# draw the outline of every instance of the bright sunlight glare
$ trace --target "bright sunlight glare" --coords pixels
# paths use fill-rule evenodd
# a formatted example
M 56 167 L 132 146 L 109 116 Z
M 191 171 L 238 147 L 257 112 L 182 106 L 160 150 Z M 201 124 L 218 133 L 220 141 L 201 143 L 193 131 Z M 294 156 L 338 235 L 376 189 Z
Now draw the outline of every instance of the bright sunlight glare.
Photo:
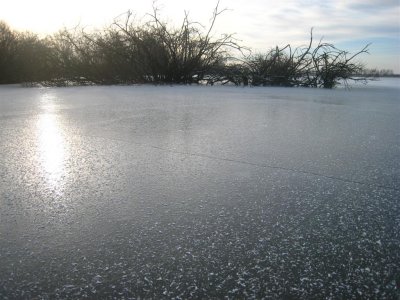
M 38 151 L 37 155 L 41 169 L 41 173 L 43 174 L 47 184 L 52 189 L 60 193 L 62 188 L 65 171 L 65 162 L 68 152 L 67 147 L 59 121 L 55 111 L 54 104 L 51 103 L 53 99 L 48 95 L 44 95 L 42 99 L 43 106 L 42 107 L 45 112 L 40 115 L 37 122 L 37 131 L 38 137 L 37 141 L 38 145 L 37 151 Z

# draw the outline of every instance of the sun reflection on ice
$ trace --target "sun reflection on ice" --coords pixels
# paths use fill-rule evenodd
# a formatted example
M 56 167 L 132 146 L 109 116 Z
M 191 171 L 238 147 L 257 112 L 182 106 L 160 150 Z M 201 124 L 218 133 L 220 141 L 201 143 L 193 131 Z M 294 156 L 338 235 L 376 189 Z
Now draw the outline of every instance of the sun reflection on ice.
M 37 155 L 42 173 L 49 188 L 61 195 L 62 192 L 66 173 L 65 162 L 67 158 L 68 154 L 67 144 L 65 140 L 64 135 L 59 118 L 56 113 L 56 107 L 54 103 L 54 98 L 47 94 L 46 94 L 41 98 L 43 112 L 39 117 L 37 123 L 38 145 L 37 150 L 38 154 Z

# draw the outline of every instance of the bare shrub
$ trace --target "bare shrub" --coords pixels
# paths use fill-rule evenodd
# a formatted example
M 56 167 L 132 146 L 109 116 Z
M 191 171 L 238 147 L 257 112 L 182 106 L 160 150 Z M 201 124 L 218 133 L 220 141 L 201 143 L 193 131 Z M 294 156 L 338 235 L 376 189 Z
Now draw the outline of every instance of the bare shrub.
M 298 86 L 332 88 L 341 83 L 347 84 L 347 80 L 365 80 L 363 66 L 354 60 L 361 54 L 368 53 L 368 45 L 354 54 L 339 49 L 332 44 L 320 41 L 315 45 L 312 31 L 307 45 L 292 49 L 291 45 L 272 48 L 264 54 L 244 55 L 243 50 L 249 50 L 241 46 L 232 34 L 225 34 L 215 38 L 213 33 L 217 18 L 226 10 L 219 8 L 219 1 L 214 9 L 207 29 L 199 23 L 190 21 L 188 13 L 184 15 L 181 25 L 177 29 L 161 19 L 157 8 L 153 7 L 152 13 L 148 14 L 144 22 L 136 23 L 130 11 L 115 19 L 110 26 L 101 30 L 88 32 L 84 28 L 64 29 L 49 37 L 42 39 L 31 33 L 21 33 L 10 30 L 5 23 L 0 22 L 0 83 L 28 82 L 41 81 L 48 85 L 93 84 L 169 83 L 186 84 L 196 83 L 265 86 Z M 236 50 L 240 57 L 232 55 Z
M 341 83 L 347 84 L 347 80 L 362 80 L 353 75 L 360 73 L 363 68 L 361 64 L 353 61 L 357 56 L 363 53 L 368 53 L 368 45 L 354 54 L 350 54 L 347 51 L 338 49 L 333 44 L 327 43 L 323 43 L 321 39 L 316 46 L 313 46 L 313 35 L 311 29 L 310 43 L 306 46 L 295 48 L 292 52 L 292 48 L 289 44 L 282 48 L 277 47 L 264 54 L 259 54 L 251 56 L 245 61 L 252 85 L 275 86 L 296 86 L 315 87 L 332 88 Z
M 212 15 L 210 26 L 205 33 L 203 26 L 196 22 L 191 22 L 186 12 L 180 28 L 173 28 L 160 19 L 157 8 L 153 6 L 153 12 L 149 14 L 150 20 L 138 29 L 130 19 L 132 15 L 129 11 L 124 22 L 117 21 L 113 24 L 118 30 L 119 35 L 129 42 L 130 48 L 132 56 L 141 59 L 136 59 L 135 63 L 136 69 L 140 70 L 144 77 L 147 81 L 160 82 L 183 83 L 185 84 L 196 83 L 206 80 L 222 66 L 220 65 L 229 58 L 229 49 L 242 49 L 232 35 L 224 35 L 218 38 L 212 38 L 212 33 L 217 17 L 225 10 L 219 10 L 218 2 Z

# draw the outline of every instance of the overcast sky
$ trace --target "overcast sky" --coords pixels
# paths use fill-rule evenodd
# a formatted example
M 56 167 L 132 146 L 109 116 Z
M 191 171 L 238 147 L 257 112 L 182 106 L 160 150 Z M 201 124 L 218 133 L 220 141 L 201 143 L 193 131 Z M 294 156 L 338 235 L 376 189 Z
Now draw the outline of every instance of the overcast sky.
M 236 33 L 236 37 L 256 51 L 262 51 L 276 45 L 283 45 L 290 43 L 295 46 L 308 43 L 310 28 L 314 26 L 314 35 L 317 40 L 323 37 L 325 41 L 333 43 L 342 49 L 354 52 L 370 42 L 370 54 L 359 57 L 368 67 L 391 69 L 400 74 L 400 0 L 335 0 L 323 0 L 319 1 L 307 0 L 272 0 L 220 0 L 220 8 L 228 8 L 217 20 L 215 35 L 222 33 Z M 153 0 L 115 0 L 111 1 L 93 0 L 72 0 L 68 1 L 46 0 L 3 0 L 0 11 L 0 20 L 6 21 L 13 29 L 28 30 L 45 35 L 53 33 L 65 26 L 70 29 L 78 24 L 92 28 L 100 28 L 111 23 L 115 17 L 130 9 L 136 14 L 137 21 L 141 19 L 147 12 L 151 12 Z M 207 25 L 217 1 L 213 0 L 159 0 L 155 3 L 160 9 L 160 15 L 177 25 L 182 18 L 184 10 L 189 11 L 191 19 Z

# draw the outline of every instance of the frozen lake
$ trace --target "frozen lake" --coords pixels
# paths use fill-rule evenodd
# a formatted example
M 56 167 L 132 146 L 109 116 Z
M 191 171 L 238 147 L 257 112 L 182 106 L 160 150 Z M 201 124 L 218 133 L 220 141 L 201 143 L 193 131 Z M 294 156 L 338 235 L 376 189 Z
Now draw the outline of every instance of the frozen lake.
M 400 79 L 391 79 L 349 89 L 256 88 L 183 86 L 129 86 L 50 88 L 25 88 L 17 86 L 0 86 L 0 299 L 112 298 L 260 298 L 266 296 L 273 298 L 396 298 L 399 292 L 400 278 Z

